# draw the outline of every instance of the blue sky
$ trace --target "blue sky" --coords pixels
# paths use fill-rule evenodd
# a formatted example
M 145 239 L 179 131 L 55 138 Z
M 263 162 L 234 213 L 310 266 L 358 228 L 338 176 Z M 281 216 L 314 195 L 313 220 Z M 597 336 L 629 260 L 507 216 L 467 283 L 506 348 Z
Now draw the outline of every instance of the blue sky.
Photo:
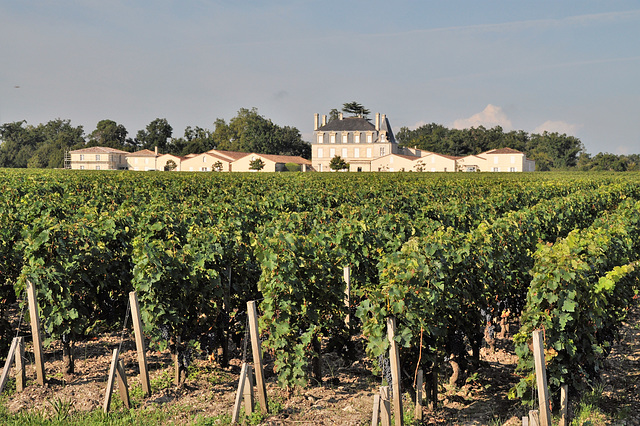
M 188 125 L 212 129 L 215 118 L 231 119 L 240 108 L 257 107 L 260 114 L 281 125 L 295 126 L 310 141 L 314 113 L 324 114 L 348 101 L 359 101 L 373 112 L 386 113 L 395 130 L 433 122 L 456 128 L 501 125 L 504 129 L 540 133 L 546 129 L 580 137 L 588 152 L 640 153 L 640 1 L 475 1 L 386 1 L 369 0 L 317 1 L 93 0 L 0 0 L 0 123 L 26 119 L 32 125 L 58 118 L 69 119 L 90 133 L 101 119 L 112 119 L 125 126 L 131 138 L 155 118 L 166 118 L 180 137 Z

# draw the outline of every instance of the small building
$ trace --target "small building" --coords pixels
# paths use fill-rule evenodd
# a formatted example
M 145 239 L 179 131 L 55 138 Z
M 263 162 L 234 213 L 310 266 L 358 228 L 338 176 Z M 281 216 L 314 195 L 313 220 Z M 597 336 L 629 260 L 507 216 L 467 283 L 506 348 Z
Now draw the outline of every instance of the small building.
M 162 154 L 157 157 L 156 162 L 159 171 L 181 171 L 181 167 L 184 157 L 177 156 L 172 154 Z
M 138 171 L 151 171 L 158 170 L 157 158 L 159 157 L 157 147 L 154 152 L 148 149 L 141 150 L 131 153 L 127 153 L 127 165 L 129 170 Z
M 233 171 L 242 172 L 253 172 L 258 170 L 251 170 L 251 162 L 260 159 L 264 163 L 264 167 L 259 171 L 266 172 L 278 172 L 287 171 L 286 164 L 289 163 L 299 164 L 301 172 L 312 171 L 312 162 L 308 160 L 298 156 L 275 155 L 251 153 L 237 160 L 233 164 Z
M 107 147 L 101 147 L 95 146 L 71 151 L 68 153 L 69 159 L 67 167 L 76 170 L 123 170 L 127 169 L 127 163 L 126 156 L 130 154 L 129 152 Z

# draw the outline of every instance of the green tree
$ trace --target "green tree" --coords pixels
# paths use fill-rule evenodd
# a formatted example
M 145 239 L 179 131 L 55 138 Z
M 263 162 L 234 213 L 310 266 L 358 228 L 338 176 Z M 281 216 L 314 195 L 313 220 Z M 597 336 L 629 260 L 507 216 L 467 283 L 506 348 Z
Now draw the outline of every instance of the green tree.
M 119 124 L 112 120 L 107 119 L 98 122 L 96 128 L 89 136 L 89 140 L 87 143 L 87 147 L 96 146 L 108 147 L 116 149 L 125 150 L 126 148 L 126 137 L 128 132 L 124 126 Z
M 560 134 L 556 132 L 550 133 L 546 131 L 542 135 L 538 134 L 531 135 L 530 143 L 531 147 L 527 155 L 531 158 L 537 161 L 539 157 L 543 158 L 546 157 L 550 159 L 551 163 L 550 167 L 554 169 L 567 169 L 576 166 L 579 153 L 583 151 L 584 147 L 579 139 L 565 134 Z
M 343 158 L 339 156 L 336 156 L 332 158 L 330 162 L 330 166 L 331 170 L 338 171 L 343 170 L 347 170 L 349 169 L 349 165 Z
M 331 109 L 328 116 L 328 122 L 335 121 L 333 120 L 338 120 L 340 116 L 340 112 L 339 110 L 334 108 L 335 109 Z
M 351 115 L 367 119 L 369 113 L 370 115 L 370 110 L 365 108 L 363 105 L 355 101 L 351 102 L 343 103 L 342 111 Z
M 310 159 L 311 149 L 310 145 L 302 140 L 299 130 L 294 127 L 286 126 L 282 127 L 258 114 L 257 108 L 250 109 L 242 108 L 238 112 L 237 116 L 231 119 L 228 124 L 222 118 L 215 121 L 215 129 L 212 135 L 217 149 L 244 152 L 254 152 L 263 154 L 286 155 L 297 155 Z
M 167 161 L 164 168 L 164 171 L 173 171 L 177 168 L 177 164 L 172 160 L 171 159 Z
M 252 170 L 258 171 L 262 170 L 265 166 L 265 164 L 263 160 L 259 158 L 256 158 L 250 162 L 250 166 L 249 169 Z
M 136 138 L 136 145 L 142 149 L 149 149 L 153 150 L 157 146 L 161 153 L 166 151 L 168 144 L 168 142 L 171 138 L 173 129 L 165 118 L 157 118 L 147 125 L 145 130 L 138 131 Z

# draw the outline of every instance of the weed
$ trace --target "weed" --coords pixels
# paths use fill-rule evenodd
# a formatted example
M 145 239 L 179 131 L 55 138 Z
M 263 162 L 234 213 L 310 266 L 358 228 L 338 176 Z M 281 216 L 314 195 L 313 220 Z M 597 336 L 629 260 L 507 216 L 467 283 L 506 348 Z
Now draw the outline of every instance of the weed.
M 56 398 L 47 402 L 52 406 L 54 414 L 53 419 L 59 422 L 62 422 L 68 419 L 70 416 L 73 405 L 73 401 L 66 399 Z
M 154 393 L 164 389 L 167 389 L 173 386 L 173 377 L 168 371 L 164 371 L 161 375 L 155 378 L 150 380 L 150 384 L 152 393 Z

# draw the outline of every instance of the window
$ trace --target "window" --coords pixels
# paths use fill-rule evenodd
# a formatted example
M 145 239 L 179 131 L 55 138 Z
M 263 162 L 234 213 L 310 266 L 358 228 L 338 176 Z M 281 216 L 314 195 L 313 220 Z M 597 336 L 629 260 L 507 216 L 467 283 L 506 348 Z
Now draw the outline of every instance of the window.
M 346 144 L 347 142 L 348 144 L 348 133 L 342 133 L 342 143 Z
M 322 158 L 323 156 L 323 150 L 322 148 L 318 148 L 317 152 L 318 152 L 317 156 L 319 157 L 317 158 Z
M 97 165 L 95 170 L 100 170 L 100 166 L 98 165 Z
M 82 164 L 80 167 L 80 170 L 84 170 L 85 168 L 84 164 L 83 166 Z
M 322 172 L 322 164 L 318 164 L 318 171 Z
M 80 161 L 84 161 L 84 154 L 80 154 Z
M 360 157 L 360 153 L 359 148 L 354 148 L 354 158 L 358 158 Z
M 209 170 L 208 169 L 207 167 L 203 167 L 202 166 L 201 171 L 205 172 Z
M 319 134 L 318 135 L 318 143 L 321 144 L 324 142 L 324 135 L 325 134 L 321 133 Z
M 368 133 L 370 134 L 367 134 L 367 143 L 372 143 L 372 134 Z
M 336 153 L 335 155 L 335 150 L 336 149 L 332 148 L 330 150 L 330 156 L 328 157 L 332 158 L 335 157 Z
M 510 167 L 509 171 L 512 172 L 516 172 L 516 168 L 514 167 Z
M 330 137 L 330 141 L 331 143 L 335 143 L 336 141 L 336 134 L 331 134 Z
M 348 154 L 347 156 L 347 148 L 342 148 L 342 154 L 341 154 L 343 158 L 347 158 Z
M 447 168 L 445 167 L 443 171 L 446 172 L 447 172 Z
M 493 172 L 499 172 L 499 167 L 494 167 L 493 170 Z
M 354 134 L 354 143 L 360 143 L 360 134 L 359 132 Z
M 384 156 L 385 154 L 385 147 L 380 147 L 380 156 Z
M 96 154 L 95 159 L 96 161 L 100 161 L 100 155 L 98 154 Z
M 206 156 L 203 156 L 202 161 L 203 159 L 203 163 L 206 162 Z
M 370 158 L 372 157 L 372 148 L 367 148 L 367 157 Z

